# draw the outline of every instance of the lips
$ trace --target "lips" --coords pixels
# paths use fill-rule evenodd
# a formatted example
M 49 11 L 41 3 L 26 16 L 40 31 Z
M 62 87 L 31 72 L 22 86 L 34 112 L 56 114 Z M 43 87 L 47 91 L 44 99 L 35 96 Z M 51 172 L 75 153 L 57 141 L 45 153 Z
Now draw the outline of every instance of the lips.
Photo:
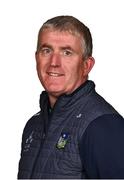
M 47 72 L 48 75 L 54 77 L 58 77 L 63 76 L 63 74 L 54 72 Z

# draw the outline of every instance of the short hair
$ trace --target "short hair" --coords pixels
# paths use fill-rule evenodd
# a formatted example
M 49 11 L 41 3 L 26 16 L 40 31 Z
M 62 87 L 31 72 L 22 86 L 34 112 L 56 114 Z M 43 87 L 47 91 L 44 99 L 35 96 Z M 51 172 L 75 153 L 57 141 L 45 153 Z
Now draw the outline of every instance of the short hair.
M 84 50 L 83 53 L 83 58 L 86 59 L 91 56 L 92 56 L 92 48 L 93 50 L 92 38 L 89 28 L 80 21 L 74 17 L 72 16 L 57 16 L 55 17 L 54 17 L 46 21 L 42 26 L 39 31 L 38 38 L 37 47 L 37 51 L 38 49 L 40 44 L 39 39 L 40 35 L 43 31 L 47 29 L 51 29 L 61 31 L 66 31 L 72 33 L 70 34 L 78 35 L 82 38 L 83 50 Z

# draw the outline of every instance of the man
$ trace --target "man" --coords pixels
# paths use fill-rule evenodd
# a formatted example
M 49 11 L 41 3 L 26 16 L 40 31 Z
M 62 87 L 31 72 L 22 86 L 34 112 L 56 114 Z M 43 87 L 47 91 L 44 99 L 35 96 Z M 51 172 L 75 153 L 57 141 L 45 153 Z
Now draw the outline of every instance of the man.
M 42 93 L 40 97 L 40 105 L 41 111 L 32 117 L 27 123 L 23 133 L 21 157 L 19 165 L 19 169 L 18 178 L 23 179 L 70 179 L 93 178 L 124 178 L 124 120 L 122 116 L 95 91 L 95 85 L 93 81 L 88 80 L 88 75 L 94 64 L 94 59 L 92 56 L 92 39 L 90 31 L 82 22 L 71 16 L 59 16 L 54 18 L 53 18 L 44 23 L 39 32 L 36 55 L 36 59 L 38 76 L 45 90 Z

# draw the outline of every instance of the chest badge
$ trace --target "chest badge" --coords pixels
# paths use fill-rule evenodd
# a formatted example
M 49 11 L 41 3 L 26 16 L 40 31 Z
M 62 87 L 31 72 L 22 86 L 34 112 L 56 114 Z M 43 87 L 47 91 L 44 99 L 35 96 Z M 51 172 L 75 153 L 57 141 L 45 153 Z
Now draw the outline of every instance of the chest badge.
M 58 149 L 62 149 L 65 148 L 65 144 L 66 145 L 68 140 L 69 134 L 64 132 L 65 133 L 61 133 L 61 135 L 58 141 L 56 146 Z

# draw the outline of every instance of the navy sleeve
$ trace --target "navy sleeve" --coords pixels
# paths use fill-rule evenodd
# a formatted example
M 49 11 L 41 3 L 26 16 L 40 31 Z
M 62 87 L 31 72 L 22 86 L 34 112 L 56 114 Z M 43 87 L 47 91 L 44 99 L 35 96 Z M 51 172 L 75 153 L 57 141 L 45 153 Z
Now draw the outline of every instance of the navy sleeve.
M 120 115 L 114 114 L 108 114 L 110 115 L 105 115 L 98 118 L 97 119 L 90 123 L 82 137 L 80 145 L 80 153 L 83 166 L 86 173 L 87 178 L 98 178 L 107 179 L 105 178 L 111 179 L 115 179 L 123 178 L 124 180 L 124 120 Z

